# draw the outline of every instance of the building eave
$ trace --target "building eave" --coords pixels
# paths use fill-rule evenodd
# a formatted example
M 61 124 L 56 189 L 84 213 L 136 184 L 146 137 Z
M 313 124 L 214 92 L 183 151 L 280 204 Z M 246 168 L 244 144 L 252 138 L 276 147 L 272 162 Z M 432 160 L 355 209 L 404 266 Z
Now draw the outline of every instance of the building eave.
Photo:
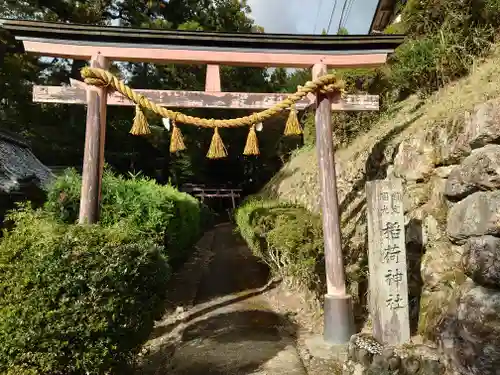
M 379 0 L 370 25 L 369 33 L 373 35 L 374 33 L 381 33 L 392 21 L 396 12 L 397 8 L 398 0 Z M 375 34 L 376 36 L 381 34 Z

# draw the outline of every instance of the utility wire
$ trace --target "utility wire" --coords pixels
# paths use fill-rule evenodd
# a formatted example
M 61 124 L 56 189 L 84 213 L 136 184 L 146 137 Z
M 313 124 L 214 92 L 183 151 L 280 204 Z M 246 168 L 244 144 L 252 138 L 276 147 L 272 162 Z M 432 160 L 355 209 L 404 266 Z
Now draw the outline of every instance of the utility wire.
M 347 21 L 348 18 L 350 14 L 350 12 L 352 8 L 353 0 L 349 0 L 348 3 L 344 17 L 342 21 L 342 28 L 345 28 Z
M 345 28 L 346 28 L 347 21 L 350 15 L 353 5 L 355 1 L 356 0 L 350 0 L 347 9 L 345 16 L 342 23 L 342 27 Z
M 333 8 L 331 12 L 328 24 L 327 30 L 327 34 L 329 33 L 333 19 L 333 16 L 335 12 L 337 4 L 337 0 L 335 0 Z
M 340 18 L 339 23 L 337 30 L 337 34 L 340 31 L 341 25 L 345 12 L 348 1 L 349 0 L 344 0 L 344 3 L 342 9 Z

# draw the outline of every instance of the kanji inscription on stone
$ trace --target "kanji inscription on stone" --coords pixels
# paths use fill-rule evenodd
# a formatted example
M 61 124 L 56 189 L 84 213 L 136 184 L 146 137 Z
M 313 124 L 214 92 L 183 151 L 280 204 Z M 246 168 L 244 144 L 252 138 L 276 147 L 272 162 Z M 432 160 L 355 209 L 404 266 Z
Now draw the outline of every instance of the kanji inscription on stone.
M 395 345 L 408 342 L 410 338 L 410 329 L 408 303 L 407 266 L 406 261 L 405 235 L 402 180 L 398 179 L 390 179 L 366 182 L 367 203 L 368 243 L 370 311 L 373 323 L 373 336 L 383 344 Z

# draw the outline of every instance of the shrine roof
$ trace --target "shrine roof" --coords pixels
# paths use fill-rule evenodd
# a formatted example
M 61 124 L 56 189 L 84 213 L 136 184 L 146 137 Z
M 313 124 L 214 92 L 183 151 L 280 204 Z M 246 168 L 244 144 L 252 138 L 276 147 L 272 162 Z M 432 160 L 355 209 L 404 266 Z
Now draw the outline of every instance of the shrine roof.
M 0 133 L 0 193 L 11 193 L 20 190 L 23 186 L 34 185 L 40 188 L 45 188 L 52 180 L 54 176 L 48 167 L 43 164 L 33 153 L 27 143 L 18 135 L 2 130 Z

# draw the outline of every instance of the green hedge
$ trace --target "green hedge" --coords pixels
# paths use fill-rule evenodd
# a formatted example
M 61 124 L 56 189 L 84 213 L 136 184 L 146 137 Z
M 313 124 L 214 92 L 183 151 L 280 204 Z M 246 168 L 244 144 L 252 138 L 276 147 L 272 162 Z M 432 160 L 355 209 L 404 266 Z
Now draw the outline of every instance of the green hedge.
M 312 214 L 306 209 L 289 204 L 255 199 L 250 199 L 239 208 L 236 213 L 236 221 L 241 234 L 253 252 L 269 265 L 274 274 L 294 281 L 312 290 L 322 293 L 324 286 L 322 279 L 324 274 L 323 239 L 321 222 L 320 218 Z
M 122 373 L 123 368 L 150 334 L 155 320 L 161 316 L 170 269 L 158 245 L 128 227 L 125 222 L 110 227 L 69 225 L 57 222 L 42 212 L 24 208 L 9 215 L 15 226 L 10 232 L 5 232 L 0 245 L 0 373 L 13 374 L 91 374 Z
M 159 185 L 154 181 L 143 177 L 133 176 L 125 178 L 106 170 L 103 177 L 101 214 L 99 223 L 104 226 L 112 226 L 116 223 L 125 221 L 129 227 L 154 240 L 168 249 L 168 257 L 172 261 L 184 258 L 199 237 L 201 230 L 201 210 L 199 202 L 193 197 L 181 192 L 169 185 Z M 48 199 L 44 209 L 58 219 L 66 223 L 75 223 L 78 217 L 81 190 L 81 177 L 74 169 L 69 169 L 53 183 L 48 192 Z
M 163 186 L 140 176 L 121 177 L 106 170 L 103 179 L 101 215 L 99 225 L 76 225 L 80 202 L 81 176 L 74 170 L 68 170 L 50 186 L 47 203 L 40 209 L 35 211 L 24 206 L 10 214 L 9 221 L 13 226 L 0 243 L 0 374 L 16 375 L 53 374 L 97 374 L 124 373 L 127 365 L 150 334 L 155 320 L 162 316 L 171 266 L 185 259 L 199 236 L 206 218 L 198 201 L 189 195 L 181 193 L 171 186 Z

